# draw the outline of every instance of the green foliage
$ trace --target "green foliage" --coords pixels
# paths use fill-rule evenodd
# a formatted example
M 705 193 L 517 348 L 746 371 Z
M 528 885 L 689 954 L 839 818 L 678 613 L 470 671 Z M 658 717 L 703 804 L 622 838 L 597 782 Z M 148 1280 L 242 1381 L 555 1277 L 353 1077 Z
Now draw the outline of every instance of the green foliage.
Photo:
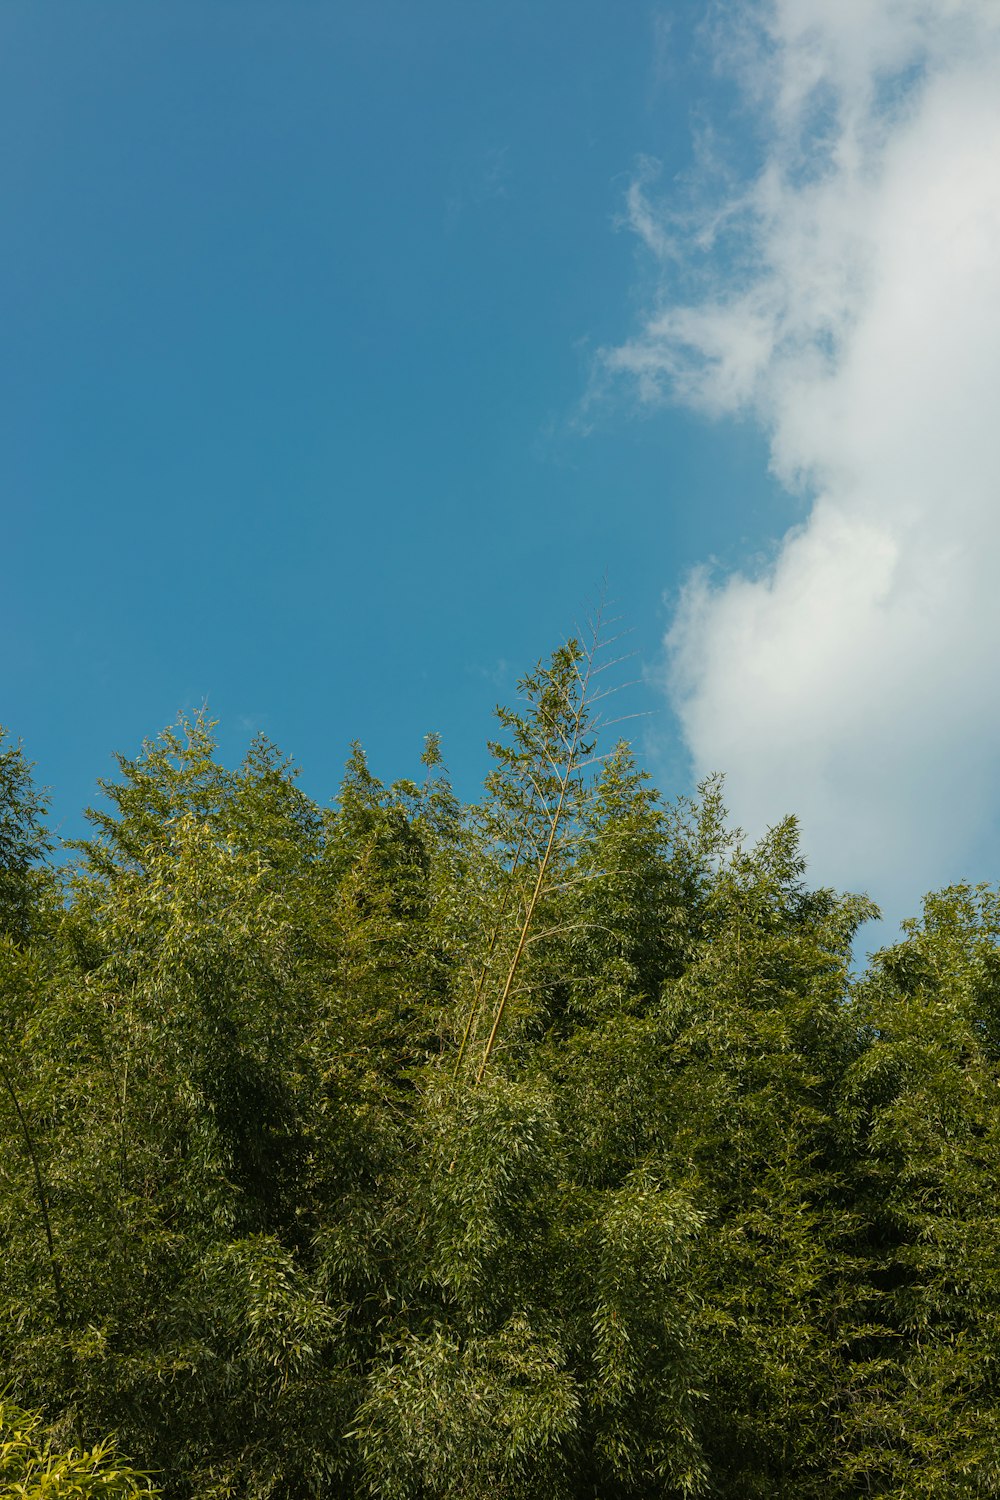
M 145 1494 L 108 1446 L 83 1453 L 78 1433 L 112 1432 L 175 1500 L 320 1500 L 324 1497 L 679 1500 L 683 1497 L 942 1497 L 997 1493 L 1000 1128 L 1000 904 L 994 891 L 961 887 L 928 899 L 923 918 L 855 980 L 850 945 L 871 903 L 808 886 L 792 818 L 750 848 L 728 828 L 718 781 L 667 805 L 602 718 L 605 647 L 572 640 L 523 679 L 519 706 L 504 710 L 482 803 L 464 808 L 452 793 L 435 738 L 425 745 L 421 779 L 381 783 L 356 745 L 332 807 L 319 807 L 300 790 L 293 765 L 261 738 L 235 771 L 220 765 L 209 719 L 181 720 L 120 765 L 70 869 L 52 872 L 41 798 L 20 749 L 0 742 L 0 1316 L 5 1494 Z
M 857 1191 L 863 1205 L 869 1273 L 877 1291 L 880 1332 L 871 1336 L 865 1392 L 851 1416 L 858 1433 L 854 1470 L 889 1496 L 947 1496 L 995 1492 L 1000 1485 L 1000 1385 L 994 1368 L 1000 1332 L 1000 1270 L 996 1250 L 1000 1228 L 1000 1051 L 997 1025 L 1000 969 L 1000 904 L 995 890 L 959 886 L 927 898 L 921 922 L 909 922 L 904 941 L 880 954 L 858 991 L 856 1006 L 868 1042 L 844 1080 L 845 1105 L 858 1145 Z
M 134 1500 L 141 1496 L 153 1497 L 157 1494 L 147 1477 L 119 1460 L 113 1441 L 98 1442 L 89 1450 L 63 1449 L 49 1432 L 45 1432 L 40 1414 L 22 1410 L 5 1395 L 0 1395 L 0 1484 L 10 1500 L 95 1500 Z
M 540 1488 L 557 1495 L 570 1493 L 563 1444 L 576 1428 L 578 1394 L 557 1338 L 516 1318 L 495 1332 L 461 1339 L 440 1327 L 422 1337 L 405 1339 L 397 1348 L 386 1350 L 361 1410 L 358 1435 L 364 1451 L 366 1476 L 373 1494 L 388 1497 L 435 1495 L 454 1497 L 485 1494 L 507 1498 L 536 1496 Z
M 42 896 L 47 884 L 38 864 L 51 849 L 44 821 L 48 799 L 34 787 L 29 764 L 20 745 L 7 743 L 7 731 L 0 725 L 0 934 L 19 942 L 28 940 L 41 915 Z

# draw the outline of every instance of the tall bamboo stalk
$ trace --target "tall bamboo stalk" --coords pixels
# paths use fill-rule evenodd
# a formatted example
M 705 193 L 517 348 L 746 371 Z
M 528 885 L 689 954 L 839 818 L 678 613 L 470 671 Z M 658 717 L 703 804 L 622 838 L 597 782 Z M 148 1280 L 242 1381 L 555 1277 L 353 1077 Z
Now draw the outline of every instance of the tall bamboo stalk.
M 529 938 L 536 910 L 544 890 L 546 878 L 563 820 L 567 794 L 573 774 L 578 770 L 583 729 L 590 704 L 589 688 L 597 645 L 598 632 L 595 627 L 593 642 L 589 651 L 584 653 L 587 666 L 582 678 L 578 677 L 580 693 L 569 740 L 565 742 L 565 759 L 562 773 L 559 779 L 556 805 L 551 815 L 546 845 L 540 860 L 533 888 L 520 929 L 517 943 L 505 979 L 476 1077 L 476 1083 L 481 1082 L 495 1046 L 500 1027 Z
M 60 1262 L 55 1246 L 48 1200 L 38 1155 L 27 1118 L 6 1064 L 0 1058 L 0 1078 L 14 1108 L 26 1154 L 32 1169 L 36 1201 L 46 1240 L 48 1258 L 55 1297 L 57 1322 L 63 1342 L 64 1373 L 70 1390 L 75 1383 L 75 1369 L 72 1354 L 68 1345 L 69 1319 Z

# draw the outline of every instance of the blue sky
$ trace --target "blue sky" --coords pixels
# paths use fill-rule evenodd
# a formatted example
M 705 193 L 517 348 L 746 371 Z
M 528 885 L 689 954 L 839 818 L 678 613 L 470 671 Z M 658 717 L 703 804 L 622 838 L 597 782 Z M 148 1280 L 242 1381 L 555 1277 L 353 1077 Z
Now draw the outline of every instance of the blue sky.
M 730 549 L 749 487 L 768 503 L 752 432 L 723 446 L 708 423 L 606 409 L 581 414 L 595 351 L 628 328 L 636 280 L 636 241 L 619 223 L 637 155 L 655 150 L 682 165 L 690 158 L 689 115 L 710 83 L 680 67 L 658 79 L 653 13 L 614 5 L 296 4 L 53 5 L 33 3 L 0 12 L 4 325 L 2 380 L 7 626 L 2 716 L 24 740 L 70 820 L 110 758 L 206 697 L 230 746 L 260 726 L 298 757 L 319 796 L 335 789 L 350 736 L 359 735 L 387 775 L 410 771 L 426 730 L 442 730 L 457 775 L 478 776 L 492 702 L 571 628 L 605 575 L 644 659 L 657 650 L 664 588 L 706 549 Z
M 410 774 L 426 731 L 439 731 L 461 790 L 475 792 L 494 701 L 512 697 L 516 676 L 570 631 L 606 578 L 646 680 L 624 706 L 653 713 L 639 731 L 664 791 L 684 790 L 709 767 L 730 771 L 737 814 L 755 832 L 787 810 L 803 810 L 816 879 L 865 886 L 903 911 L 921 894 L 911 855 L 881 858 L 930 797 L 948 795 L 948 759 L 966 729 L 986 748 L 962 778 L 975 785 L 957 841 L 936 825 L 925 844 L 927 877 L 988 873 L 997 809 L 985 790 L 997 716 L 949 694 L 947 662 L 930 671 L 957 736 L 914 762 L 931 648 L 911 615 L 886 615 L 904 573 L 926 597 L 937 586 L 904 544 L 923 514 L 893 456 L 911 444 L 898 425 L 884 453 L 868 441 L 850 377 L 867 329 L 878 368 L 881 301 L 915 238 L 893 247 L 886 206 L 909 203 L 906 152 L 919 128 L 957 131 L 937 165 L 966 214 L 994 206 L 985 174 L 955 189 L 955 160 L 996 127 L 985 90 L 975 119 L 963 120 L 972 74 L 996 57 L 988 7 L 965 0 L 954 8 L 965 31 L 936 31 L 916 0 L 748 5 L 739 36 L 700 4 L 551 3 L 116 3 L 7 2 L 0 12 L 0 238 L 4 651 L 0 719 L 23 738 L 69 835 L 111 757 L 207 699 L 230 757 L 260 727 L 300 761 L 309 791 L 333 796 L 351 737 L 361 737 L 382 775 Z M 961 391 L 994 373 L 978 330 L 998 289 L 977 260 L 978 309 L 946 372 Z M 848 477 L 833 473 L 820 399 L 828 393 L 858 460 Z M 947 246 L 935 264 L 914 266 L 916 321 L 940 279 L 958 284 Z M 883 704 L 889 674 L 899 699 L 894 719 L 829 714 L 829 702 Z M 959 569 L 943 599 L 986 597 L 988 583 Z M 988 511 L 987 487 L 949 532 L 971 538 Z M 872 796 L 862 769 L 912 758 Z M 828 574 L 839 556 L 848 576 L 872 578 L 860 600 Z M 861 794 L 865 834 L 834 837 Z M 923 673 L 895 671 L 910 645 L 923 654 Z M 919 389 L 920 412 L 940 408 L 940 391 Z M 815 673 L 796 666 L 805 643 L 815 645 Z M 996 472 L 988 434 L 976 473 Z

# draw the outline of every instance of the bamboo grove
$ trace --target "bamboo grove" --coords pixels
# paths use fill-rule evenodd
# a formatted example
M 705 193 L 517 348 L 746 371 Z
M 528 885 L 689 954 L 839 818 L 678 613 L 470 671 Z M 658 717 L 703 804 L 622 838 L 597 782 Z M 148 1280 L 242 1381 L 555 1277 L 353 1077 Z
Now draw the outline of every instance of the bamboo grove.
M 457 801 L 432 738 L 420 781 L 379 782 L 356 747 L 332 806 L 312 803 L 275 747 L 259 739 L 235 771 L 221 765 L 207 719 L 182 720 L 121 766 L 68 862 L 57 855 L 20 745 L 0 740 L 0 1490 L 27 1497 L 136 1496 L 155 1489 L 173 1500 L 370 1497 L 386 1500 L 628 1500 L 632 1497 L 934 1497 L 1000 1494 L 1000 1225 L 1000 902 L 991 887 L 956 887 L 930 897 L 901 940 L 854 974 L 850 944 L 871 903 L 807 885 L 791 818 L 750 848 L 728 828 L 717 782 L 691 801 L 664 802 L 607 725 L 602 647 L 570 642 L 524 680 L 517 710 L 501 710 L 491 772 L 478 806 Z

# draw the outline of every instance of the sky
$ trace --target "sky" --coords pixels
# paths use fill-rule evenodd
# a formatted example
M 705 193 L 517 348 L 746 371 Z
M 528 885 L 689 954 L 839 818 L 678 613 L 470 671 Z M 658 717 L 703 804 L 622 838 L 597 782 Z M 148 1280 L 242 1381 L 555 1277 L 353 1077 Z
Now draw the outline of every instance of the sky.
M 309 793 L 330 801 L 354 737 L 383 777 L 415 774 L 424 734 L 437 731 L 460 792 L 472 797 L 485 770 L 493 704 L 514 698 L 518 677 L 576 628 L 603 590 L 628 633 L 623 704 L 643 760 L 668 796 L 721 769 L 734 818 L 755 837 L 788 812 L 799 814 L 812 881 L 869 892 L 885 910 L 882 941 L 933 886 L 993 877 L 1000 848 L 997 547 L 1000 468 L 1000 13 L 992 0 L 756 0 L 740 5 L 454 0 L 147 0 L 6 0 L 0 11 L 0 578 L 5 648 L 0 659 L 0 721 L 22 738 L 67 837 L 121 752 L 207 702 L 230 760 L 261 730 L 296 758 Z

